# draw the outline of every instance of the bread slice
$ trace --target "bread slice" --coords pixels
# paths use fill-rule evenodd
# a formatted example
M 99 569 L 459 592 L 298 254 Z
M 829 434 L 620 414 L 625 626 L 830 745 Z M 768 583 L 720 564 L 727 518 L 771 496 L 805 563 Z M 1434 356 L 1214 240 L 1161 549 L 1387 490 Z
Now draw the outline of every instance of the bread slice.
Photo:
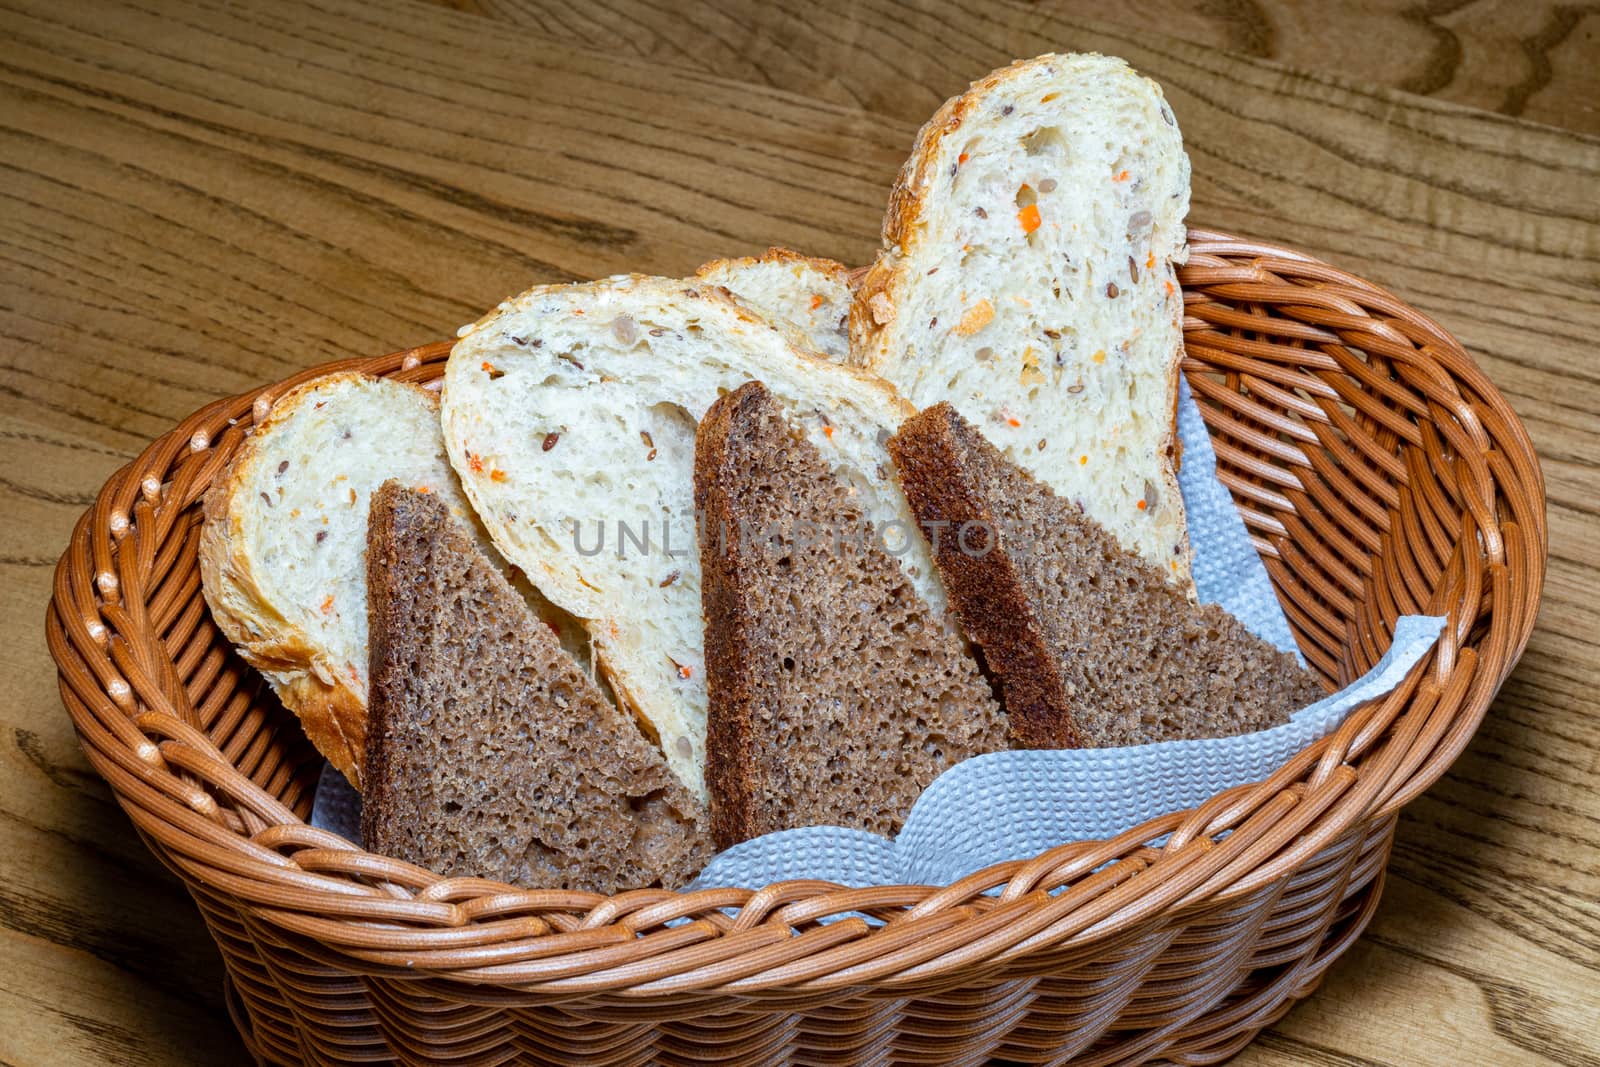
M 366 700 L 367 619 L 364 572 L 368 495 L 383 479 L 396 478 L 438 494 L 464 522 L 469 510 L 447 461 L 437 429 L 437 399 L 417 386 L 345 372 L 317 379 L 282 396 L 208 492 L 199 555 L 204 591 L 217 623 L 247 661 L 262 671 L 287 706 L 297 713 L 311 742 L 359 788 Z
M 753 381 L 715 402 L 701 424 L 696 447 L 695 502 L 706 531 L 701 543 L 708 707 L 706 766 L 714 841 L 721 848 L 764 833 L 805 825 L 839 825 L 892 835 L 924 788 L 946 768 L 970 756 L 1008 747 L 1005 718 L 962 640 L 921 601 L 908 578 L 870 531 L 856 495 L 834 476 L 816 445 L 794 430 L 765 386 Z
M 891 381 L 918 408 L 948 400 L 1011 459 L 1062 496 L 1077 501 L 1123 545 L 1193 591 L 1183 506 L 1175 477 L 1178 458 L 1175 425 L 1183 304 L 1172 265 L 1185 260 L 1190 169 L 1177 125 L 1159 87 L 1117 59 L 1098 55 L 1046 55 L 994 72 L 943 106 L 923 128 L 892 192 L 883 230 L 883 249 L 856 292 L 851 317 L 853 343 L 863 363 Z
M 449 454 L 472 501 L 504 556 L 523 568 L 550 599 L 586 623 L 600 668 L 622 703 L 640 716 L 658 739 L 671 767 L 704 797 L 705 691 L 699 562 L 693 508 L 694 439 L 698 422 L 718 396 L 752 379 L 762 379 L 789 419 L 826 455 L 829 469 L 855 492 L 864 513 L 881 523 L 897 523 L 888 531 L 912 584 L 938 615 L 945 610 L 944 594 L 893 474 L 885 443 L 911 409 L 877 378 L 804 352 L 779 330 L 719 288 L 696 282 L 632 276 L 579 285 L 536 287 L 464 331 L 446 366 L 442 419 Z
M 1289 714 L 1325 696 L 1319 683 L 1291 657 L 1252 635 L 1216 604 L 1193 605 L 1158 569 L 1122 547 L 1097 521 L 1008 460 L 948 404 L 940 403 L 908 422 L 889 444 L 903 483 L 920 520 L 944 531 L 935 555 L 956 613 L 1002 690 L 1013 733 L 1029 747 L 1098 747 L 1234 735 L 1286 722 Z
M 285 705 L 297 714 L 310 741 L 357 789 L 361 787 L 367 689 L 366 529 L 369 494 L 390 477 L 437 495 L 453 516 L 488 546 L 447 459 L 439 430 L 437 395 L 414 385 L 349 372 L 316 379 L 280 397 L 208 492 L 199 555 L 204 595 L 220 628 L 245 659 L 264 674 Z M 546 619 L 572 640 L 572 627 L 525 583 L 520 585 Z
M 832 260 L 810 257 L 775 246 L 761 256 L 716 260 L 699 267 L 695 279 L 729 289 L 738 299 L 774 323 L 796 329 L 807 347 L 835 362 L 850 363 L 849 316 L 851 297 L 847 268 Z
M 626 715 L 605 699 L 436 496 L 415 492 L 391 480 L 372 496 L 367 575 L 371 641 L 371 701 L 362 821 L 365 847 L 453 876 L 482 876 L 530 888 L 569 888 L 611 893 L 654 885 L 674 888 L 690 880 L 710 856 L 702 808 Z

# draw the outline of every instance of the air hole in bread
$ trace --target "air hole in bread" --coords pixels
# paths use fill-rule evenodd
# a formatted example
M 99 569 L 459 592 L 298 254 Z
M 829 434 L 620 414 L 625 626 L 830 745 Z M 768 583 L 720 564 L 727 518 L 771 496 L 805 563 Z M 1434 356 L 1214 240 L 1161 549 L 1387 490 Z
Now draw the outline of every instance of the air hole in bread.
M 1028 155 L 1034 157 L 1045 157 L 1065 159 L 1067 152 L 1066 138 L 1058 127 L 1041 127 L 1033 131 L 1021 139 L 1022 146 Z
M 628 805 L 633 812 L 638 813 L 661 808 L 669 804 L 666 789 L 656 789 L 642 796 L 629 798 Z M 608 783 L 613 779 L 608 779 Z
M 681 440 L 692 442 L 699 422 L 681 405 L 670 402 L 662 402 L 653 405 L 648 409 L 651 415 L 651 433 L 653 442 L 664 447 L 664 443 Z

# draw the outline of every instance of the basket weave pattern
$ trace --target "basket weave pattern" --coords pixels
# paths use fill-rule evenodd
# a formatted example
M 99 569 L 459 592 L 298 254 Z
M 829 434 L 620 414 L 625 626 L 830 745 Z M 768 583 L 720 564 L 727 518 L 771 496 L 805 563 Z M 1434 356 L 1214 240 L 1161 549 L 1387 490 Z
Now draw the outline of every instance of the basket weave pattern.
M 523 891 L 477 879 L 445 879 L 305 825 L 320 762 L 290 717 L 214 628 L 201 595 L 196 555 L 202 494 L 248 430 L 287 387 L 336 368 L 429 382 L 440 376 L 448 344 L 323 367 L 196 412 L 113 477 L 78 524 L 57 572 L 46 629 L 64 697 L 87 754 L 149 846 L 188 886 L 228 965 L 230 1009 L 253 1054 L 264 1062 L 539 1063 L 1057 1063 L 1210 1063 L 1227 1057 L 1307 994 L 1373 916 L 1400 806 L 1434 782 L 1465 745 L 1531 633 L 1547 556 L 1543 481 L 1525 429 L 1451 336 L 1386 292 L 1297 252 L 1195 230 L 1184 269 L 1186 372 L 1214 438 L 1219 468 L 1265 560 L 1309 663 L 1336 684 L 1352 680 L 1378 660 L 1401 613 L 1448 616 L 1440 643 L 1391 695 L 1368 704 L 1269 778 L 1103 841 L 1067 844 L 1031 859 L 999 864 L 951 885 L 848 890 L 812 881 L 694 893 Z

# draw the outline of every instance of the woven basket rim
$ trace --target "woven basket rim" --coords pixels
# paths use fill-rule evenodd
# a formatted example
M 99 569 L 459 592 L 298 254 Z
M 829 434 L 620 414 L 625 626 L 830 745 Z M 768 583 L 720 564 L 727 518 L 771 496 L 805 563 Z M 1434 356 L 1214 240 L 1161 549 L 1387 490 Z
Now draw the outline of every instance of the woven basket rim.
M 1432 599 L 1450 621 L 1436 646 L 1393 692 L 1352 712 L 1333 734 L 1309 746 L 1272 775 L 1103 840 L 1065 844 L 1031 859 L 996 864 L 950 885 L 849 889 L 811 880 L 689 893 L 647 889 L 610 897 L 573 891 L 523 890 L 479 879 L 446 879 L 314 828 L 237 769 L 199 727 L 193 702 L 169 664 L 151 650 L 164 642 L 153 621 L 194 591 L 175 579 L 157 583 L 145 602 L 120 595 L 139 574 L 175 575 L 176 557 L 191 552 L 196 500 L 246 431 L 284 391 L 320 375 L 349 369 L 419 381 L 433 377 L 451 342 L 309 368 L 279 382 L 203 406 L 112 476 L 78 524 L 58 567 L 46 628 L 64 699 L 87 755 L 152 848 L 189 881 L 219 887 L 280 936 L 323 950 L 336 965 L 520 986 L 554 994 L 667 997 L 712 989 L 751 996 L 791 995 L 867 985 L 906 987 L 1043 951 L 1086 950 L 1159 917 L 1169 918 L 1269 891 L 1356 825 L 1386 818 L 1437 779 L 1465 746 L 1533 629 L 1547 556 L 1543 478 L 1527 432 L 1502 396 L 1443 327 L 1374 284 L 1292 249 L 1207 230 L 1192 230 L 1183 288 L 1239 295 L 1240 301 L 1295 305 L 1335 344 L 1356 339 L 1393 362 L 1397 378 L 1424 391 L 1441 459 L 1469 483 L 1461 503 L 1470 531 L 1482 566 L 1462 565 L 1439 576 Z M 1211 328 L 1204 299 L 1186 305 L 1185 333 Z M 1186 358 L 1190 378 L 1209 365 Z M 1283 547 L 1256 540 L 1269 555 Z

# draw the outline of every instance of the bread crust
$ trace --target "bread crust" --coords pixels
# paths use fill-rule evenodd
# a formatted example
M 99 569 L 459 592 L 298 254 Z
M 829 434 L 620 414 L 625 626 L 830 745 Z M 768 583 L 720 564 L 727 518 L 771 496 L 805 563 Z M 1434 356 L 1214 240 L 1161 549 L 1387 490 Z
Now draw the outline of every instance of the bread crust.
M 874 299 L 888 298 L 892 307 L 900 305 L 897 294 L 907 279 L 900 262 L 916 247 L 918 230 L 927 206 L 931 174 L 944 138 L 960 130 L 968 114 L 979 107 L 985 94 L 1020 73 L 1019 69 L 1055 57 L 1053 53 L 1030 60 L 1018 60 L 971 83 L 964 93 L 948 99 L 918 131 L 911 153 L 893 181 L 881 230 L 882 247 L 878 255 L 859 280 L 850 314 L 851 346 L 870 367 L 875 360 L 873 355 L 883 330 L 873 316 Z
M 905 492 L 923 529 L 941 529 L 935 558 L 957 617 L 968 638 L 982 649 L 990 675 L 1005 679 L 1004 699 L 1011 735 L 1023 746 L 1033 748 L 1077 748 L 1084 742 L 1075 729 L 1058 663 L 1042 637 L 1044 630 L 1009 553 L 990 540 L 991 549 L 979 555 L 977 537 L 986 528 L 991 539 L 999 534 L 996 518 L 963 478 L 952 475 L 964 466 L 954 432 L 955 409 L 941 402 L 909 420 L 887 444 Z M 984 524 L 973 528 L 970 551 L 961 549 L 960 531 L 964 523 Z
M 820 257 L 813 257 L 782 246 L 771 246 L 761 255 L 732 258 L 721 258 L 703 263 L 695 272 L 694 277 L 702 279 L 720 270 L 734 270 L 772 263 L 791 263 L 804 265 L 842 284 L 848 284 L 852 271 L 837 261 Z
M 204 498 L 204 518 L 198 553 L 204 596 L 220 629 L 246 662 L 266 675 L 284 705 L 297 715 L 309 740 L 358 790 L 362 787 L 366 729 L 366 695 L 337 665 L 326 662 L 304 632 L 275 611 L 257 579 L 257 567 L 248 552 L 244 527 L 246 514 L 255 504 L 247 490 L 263 441 L 275 427 L 291 418 L 309 393 L 343 383 L 354 384 L 376 380 L 355 372 L 340 372 L 308 381 L 278 398 L 267 418 L 242 443 L 229 464 L 218 473 Z M 418 387 L 416 391 L 437 409 L 438 397 Z
M 704 616 L 708 703 L 705 771 L 710 800 L 710 830 L 717 848 L 725 848 L 756 835 L 756 756 L 752 725 L 754 692 L 747 666 L 751 661 L 746 635 L 752 613 L 740 583 L 732 579 L 742 568 L 743 539 L 720 533 L 737 529 L 728 495 L 720 491 L 719 465 L 728 459 L 727 440 L 731 429 L 760 404 L 760 392 L 749 384 L 715 401 L 700 424 L 695 450 L 695 506 L 703 521 L 701 591 Z
M 881 233 L 882 245 L 874 261 L 859 278 L 849 314 L 851 358 L 868 369 L 879 368 L 893 321 L 892 310 L 906 305 L 905 293 L 918 281 L 907 265 L 921 242 L 930 205 L 936 167 L 944 139 L 961 131 L 969 116 L 981 109 L 987 95 L 1006 83 L 1021 78 L 1040 65 L 1066 57 L 1051 53 L 1016 61 L 973 82 L 965 92 L 947 100 L 918 131 L 911 152 L 892 185 Z M 1182 339 L 1183 309 L 1181 300 L 1174 303 L 1173 328 L 1178 340 L 1167 363 L 1166 430 L 1159 448 L 1168 461 L 1161 465 L 1162 490 L 1174 499 L 1182 499 L 1176 474 L 1183 459 L 1177 433 L 1178 377 L 1184 354 Z M 1178 555 L 1180 583 L 1192 602 L 1195 596 L 1190 564 L 1192 556 L 1185 523 Z M 1179 265 L 1187 260 L 1186 244 L 1172 262 Z M 890 309 L 891 317 L 880 323 L 884 309 Z
M 403 623 L 388 600 L 389 584 L 381 578 L 396 565 L 394 526 L 396 519 L 393 502 L 403 490 L 398 482 L 388 480 L 373 494 L 369 503 L 368 549 L 366 563 L 367 600 L 369 625 L 368 666 L 369 685 L 373 694 L 381 693 L 387 681 L 377 673 L 394 660 L 387 636 Z M 388 786 L 392 777 L 389 770 L 387 749 L 376 741 L 388 730 L 389 703 L 382 699 L 370 699 L 364 732 L 376 742 L 364 750 L 361 760 L 364 784 L 361 824 L 363 840 L 370 844 L 380 840 L 382 815 L 393 809 L 388 797 Z

